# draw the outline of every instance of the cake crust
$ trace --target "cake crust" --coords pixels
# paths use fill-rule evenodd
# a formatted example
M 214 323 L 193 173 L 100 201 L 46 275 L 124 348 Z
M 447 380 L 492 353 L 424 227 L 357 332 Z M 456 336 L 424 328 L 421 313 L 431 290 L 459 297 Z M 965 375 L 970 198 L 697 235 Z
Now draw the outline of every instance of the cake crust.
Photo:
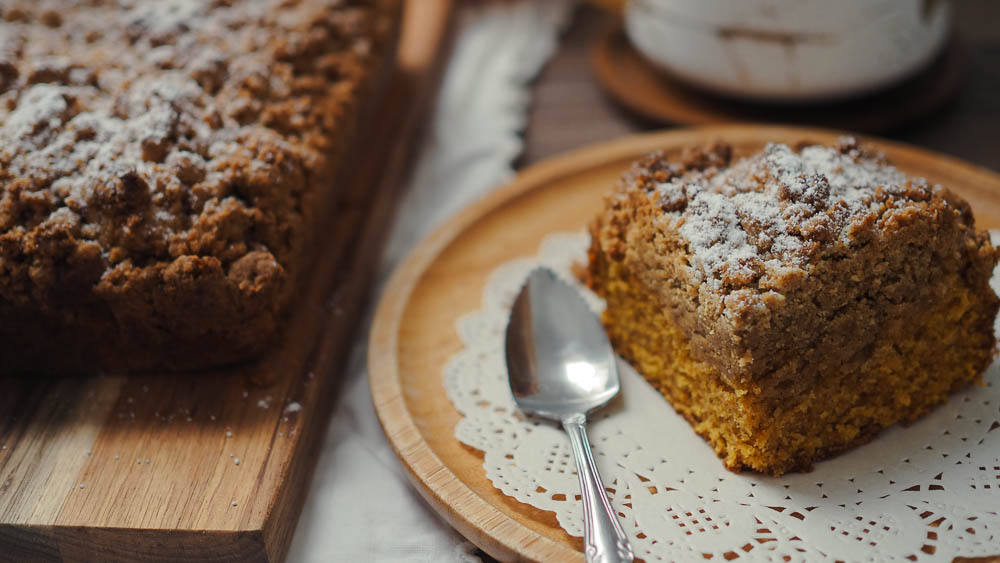
M 315 0 L 130 1 L 60 3 L 12 2 L 0 8 L 0 348 L 4 372 L 196 369 L 253 358 L 271 340 L 312 256 L 312 238 L 335 188 L 336 175 L 360 106 L 387 51 L 399 6 L 392 0 L 344 3 Z
M 997 257 L 985 233 L 976 231 L 969 205 L 945 189 L 905 175 L 888 164 L 882 155 L 844 138 L 835 147 L 770 145 L 758 154 L 736 161 L 727 145 L 693 149 L 679 155 L 652 155 L 638 162 L 624 178 L 591 229 L 590 285 L 610 302 L 604 318 L 617 349 L 651 380 L 734 468 L 746 467 L 776 473 L 809 466 L 814 461 L 867 439 L 889 424 L 914 419 L 945 399 L 948 393 L 977 379 L 991 360 L 995 344 L 992 329 L 998 302 L 987 284 Z M 938 325 L 945 326 L 954 334 L 939 334 Z

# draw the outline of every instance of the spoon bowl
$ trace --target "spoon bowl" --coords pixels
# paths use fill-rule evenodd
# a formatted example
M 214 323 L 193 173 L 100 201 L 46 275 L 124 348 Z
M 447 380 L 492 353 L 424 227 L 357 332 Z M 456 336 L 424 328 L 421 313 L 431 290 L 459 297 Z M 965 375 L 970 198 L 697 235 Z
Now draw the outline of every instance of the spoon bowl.
M 542 417 L 558 420 L 567 415 L 589 412 L 606 404 L 621 390 L 614 352 L 599 321 L 576 290 L 558 278 L 551 270 L 540 268 L 533 271 L 514 303 L 512 314 L 506 332 L 506 359 L 512 393 L 521 410 Z

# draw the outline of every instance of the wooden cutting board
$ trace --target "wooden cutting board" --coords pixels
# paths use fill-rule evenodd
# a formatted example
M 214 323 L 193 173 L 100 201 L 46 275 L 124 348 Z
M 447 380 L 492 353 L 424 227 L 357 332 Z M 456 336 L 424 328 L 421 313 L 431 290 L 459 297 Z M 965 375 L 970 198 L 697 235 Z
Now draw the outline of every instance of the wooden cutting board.
M 111 375 L 66 379 L 0 379 L 0 561 L 281 561 L 291 540 L 338 384 L 338 373 L 349 351 L 377 262 L 396 193 L 407 167 L 415 134 L 430 97 L 449 28 L 451 0 L 410 0 L 406 6 L 398 57 L 388 72 L 388 89 L 355 149 L 350 181 L 341 193 L 327 224 L 324 249 L 278 346 L 260 363 L 213 373 L 133 377 Z
M 824 130 L 758 126 L 720 126 L 632 136 L 572 152 L 527 168 L 510 184 L 459 214 L 424 240 L 394 274 L 379 304 L 370 338 L 369 369 L 374 404 L 385 433 L 420 494 L 447 521 L 486 552 L 500 560 L 583 561 L 582 542 L 559 527 L 554 516 L 502 494 L 484 475 L 482 454 L 458 442 L 453 433 L 459 417 L 443 389 L 442 371 L 445 364 L 462 346 L 454 328 L 457 318 L 482 306 L 482 291 L 491 272 L 499 265 L 515 258 L 537 255 L 540 241 L 549 233 L 583 229 L 601 208 L 603 198 L 632 160 L 655 149 L 676 150 L 721 139 L 732 143 L 738 152 L 757 151 L 767 141 L 792 143 L 803 140 L 831 143 L 839 134 Z M 886 141 L 875 141 L 901 170 L 948 186 L 971 202 L 979 228 L 1000 228 L 1000 175 L 936 153 Z

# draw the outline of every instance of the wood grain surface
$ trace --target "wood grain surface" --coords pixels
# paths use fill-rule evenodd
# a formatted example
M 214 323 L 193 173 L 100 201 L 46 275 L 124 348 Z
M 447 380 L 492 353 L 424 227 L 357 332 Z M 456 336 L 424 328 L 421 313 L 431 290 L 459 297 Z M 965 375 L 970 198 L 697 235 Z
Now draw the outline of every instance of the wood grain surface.
M 481 306 L 482 290 L 490 272 L 504 261 L 536 254 L 541 239 L 550 232 L 580 230 L 594 217 L 617 177 L 638 156 L 653 149 L 679 150 L 684 147 L 724 139 L 744 153 L 759 149 L 765 141 L 795 142 L 803 139 L 830 143 L 838 134 L 829 131 L 759 126 L 725 126 L 632 136 L 570 153 L 525 169 L 514 181 L 458 215 L 424 240 L 392 277 L 376 312 L 369 348 L 369 373 L 375 407 L 388 439 L 420 493 L 452 525 L 491 556 L 503 560 L 582 561 L 581 542 L 562 531 L 552 515 L 505 496 L 486 479 L 480 453 L 457 442 L 453 433 L 460 416 L 448 400 L 442 385 L 442 366 L 462 346 L 455 332 L 456 318 Z M 879 140 L 878 144 L 902 170 L 947 185 L 971 201 L 979 227 L 1000 227 L 1000 176 L 988 170 L 909 146 Z
M 130 376 L 105 375 L 69 379 L 0 378 L 0 561 L 282 561 L 301 509 L 338 381 L 338 372 L 352 343 L 378 259 L 397 190 L 409 163 L 413 139 L 429 102 L 450 25 L 451 0 L 410 0 L 407 4 L 397 59 L 388 57 L 380 100 L 373 108 L 345 166 L 347 177 L 323 229 L 324 246 L 277 346 L 259 363 L 201 374 Z

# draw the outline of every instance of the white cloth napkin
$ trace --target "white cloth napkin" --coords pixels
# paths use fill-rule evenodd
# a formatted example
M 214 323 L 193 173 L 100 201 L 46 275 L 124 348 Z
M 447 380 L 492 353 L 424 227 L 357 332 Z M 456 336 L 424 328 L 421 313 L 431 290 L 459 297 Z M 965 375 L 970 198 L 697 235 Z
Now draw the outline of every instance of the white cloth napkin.
M 459 15 L 458 30 L 433 117 L 412 178 L 402 200 L 383 261 L 378 288 L 409 249 L 436 224 L 513 175 L 512 163 L 523 147 L 520 132 L 525 126 L 530 98 L 529 83 L 555 50 L 559 32 L 571 13 L 572 0 L 523 0 L 515 2 L 464 5 Z M 288 556 L 289 562 L 384 561 L 478 563 L 477 550 L 439 518 L 412 487 L 385 439 L 371 404 L 365 361 L 370 312 L 355 345 L 305 505 Z

